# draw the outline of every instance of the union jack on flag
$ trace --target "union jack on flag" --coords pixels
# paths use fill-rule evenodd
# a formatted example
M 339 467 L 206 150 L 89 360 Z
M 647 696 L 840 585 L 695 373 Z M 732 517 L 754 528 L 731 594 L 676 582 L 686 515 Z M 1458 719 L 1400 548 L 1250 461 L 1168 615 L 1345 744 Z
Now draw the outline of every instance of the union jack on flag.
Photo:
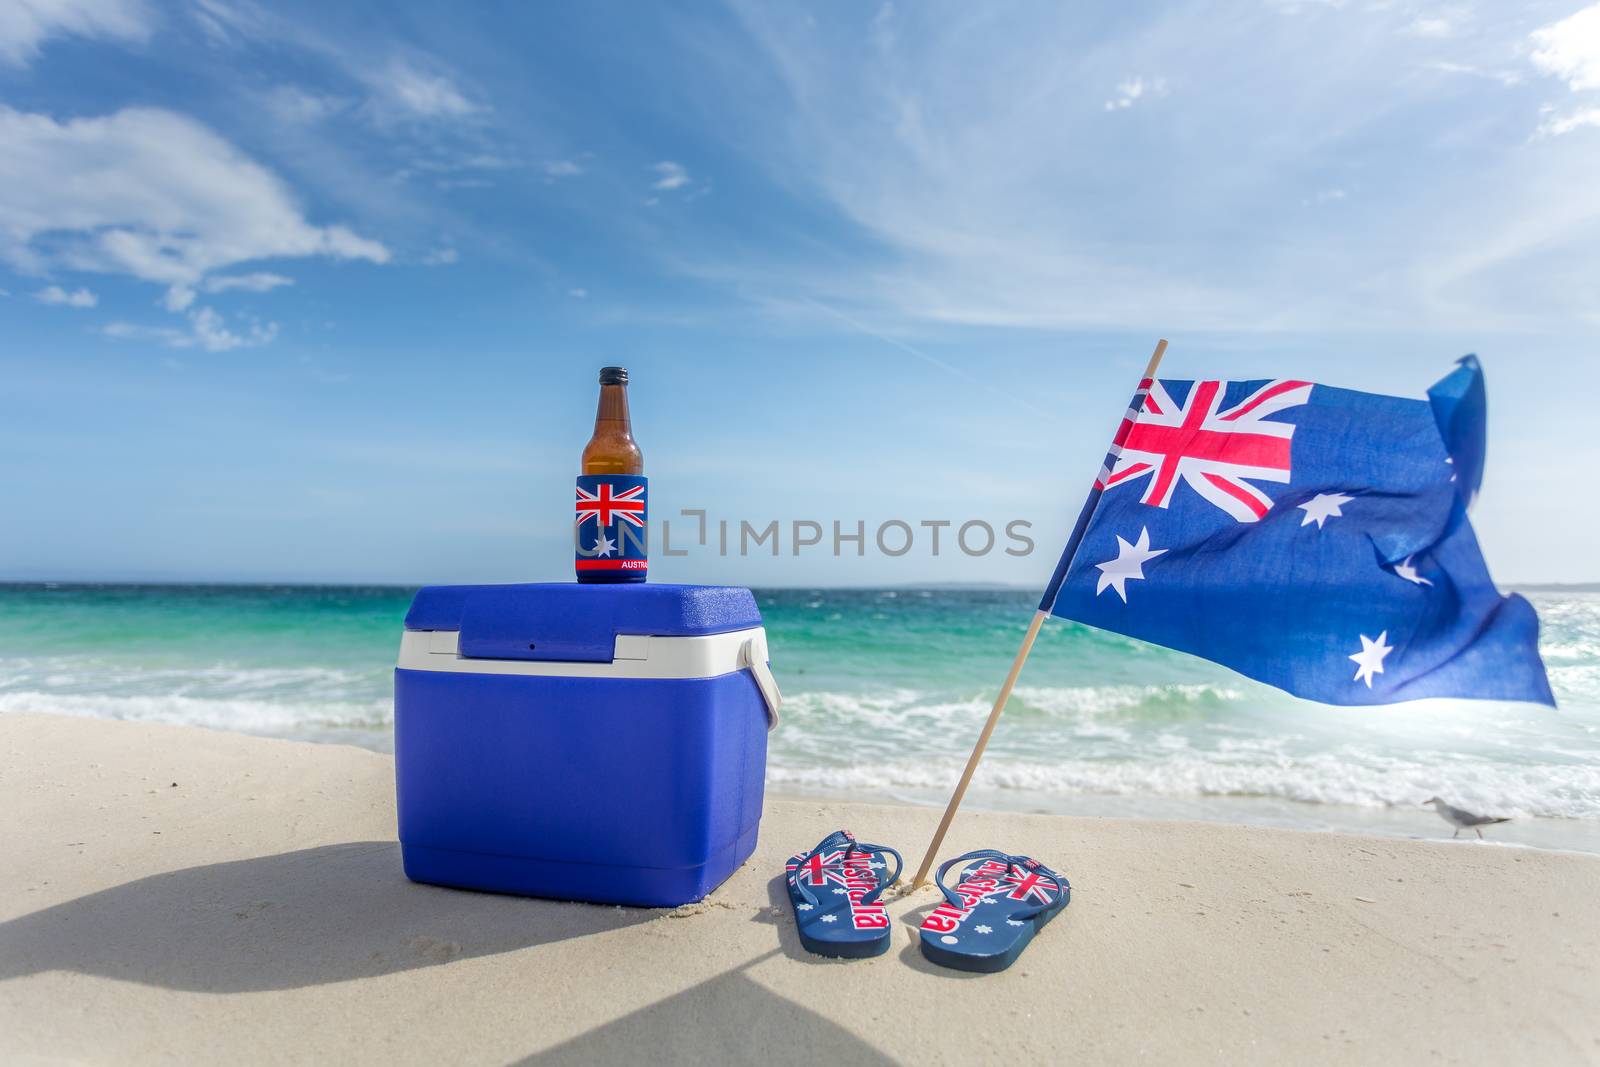
M 1430 697 L 1477 698 L 1555 703 L 1537 647 L 1538 620 L 1528 600 L 1496 590 L 1466 513 L 1481 484 L 1486 440 L 1486 396 L 1479 362 L 1469 355 L 1422 400 L 1383 396 L 1291 379 L 1246 381 L 1149 379 L 1140 382 L 1039 610 L 1211 659 L 1302 697 L 1334 704 L 1378 704 Z
M 1112 468 L 1102 470 L 1096 488 L 1107 489 L 1147 478 L 1141 502 L 1167 509 L 1180 480 L 1240 522 L 1256 522 L 1271 509 L 1272 500 L 1250 481 L 1287 483 L 1291 476 L 1291 441 L 1295 428 L 1292 424 L 1265 420 L 1270 416 L 1308 401 L 1312 383 L 1288 380 L 1267 382 L 1226 407 L 1227 381 L 1196 381 L 1182 403 L 1175 402 L 1161 382 L 1147 379 L 1142 384 L 1111 449 Z
M 636 527 L 644 527 L 645 486 L 637 486 L 613 495 L 613 486 L 603 482 L 592 491 L 585 490 L 582 486 L 576 487 L 576 520 L 580 525 L 590 519 L 594 519 L 601 528 L 609 527 L 619 520 Z

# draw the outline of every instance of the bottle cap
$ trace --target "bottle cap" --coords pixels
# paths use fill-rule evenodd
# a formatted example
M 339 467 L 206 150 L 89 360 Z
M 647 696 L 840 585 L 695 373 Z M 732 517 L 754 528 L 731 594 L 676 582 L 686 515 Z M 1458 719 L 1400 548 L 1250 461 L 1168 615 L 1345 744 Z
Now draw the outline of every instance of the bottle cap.
M 600 385 L 626 385 L 629 379 L 628 372 L 625 367 L 615 366 L 607 366 L 600 370 L 599 379 Z

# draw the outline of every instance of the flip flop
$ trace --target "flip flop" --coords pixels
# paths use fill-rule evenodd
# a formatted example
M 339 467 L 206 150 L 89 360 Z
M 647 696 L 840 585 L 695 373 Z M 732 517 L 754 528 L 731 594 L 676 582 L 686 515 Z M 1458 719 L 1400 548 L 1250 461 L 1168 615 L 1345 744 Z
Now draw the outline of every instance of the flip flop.
M 925 918 L 920 931 L 921 952 L 929 961 L 942 966 L 969 971 L 998 972 L 1012 965 L 1040 929 L 1065 907 L 1071 897 L 1069 881 L 1029 857 L 989 849 L 972 851 L 940 865 L 935 880 L 946 900 Z M 958 887 L 953 891 L 944 884 L 945 873 L 953 866 L 966 860 L 974 860 L 962 873 Z
M 793 855 L 786 864 L 788 890 L 794 910 L 801 943 L 809 953 L 831 957 L 860 958 L 879 955 L 888 950 L 892 936 L 887 909 L 878 902 L 883 892 L 899 878 L 902 866 L 901 854 L 886 846 L 858 843 L 848 831 L 838 830 L 824 838 L 810 851 Z M 878 877 L 886 866 L 876 858 L 884 854 L 894 858 L 894 871 L 886 878 Z

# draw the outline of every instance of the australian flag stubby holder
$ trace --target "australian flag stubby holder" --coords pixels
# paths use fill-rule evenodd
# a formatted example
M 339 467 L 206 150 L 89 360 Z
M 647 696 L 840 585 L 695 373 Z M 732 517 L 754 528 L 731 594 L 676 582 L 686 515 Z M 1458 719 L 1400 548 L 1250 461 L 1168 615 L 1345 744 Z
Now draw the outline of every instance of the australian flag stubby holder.
M 1200 656 L 1304 698 L 1338 705 L 1375 705 L 1436 697 L 1555 703 L 1537 647 L 1538 621 L 1523 597 L 1498 593 L 1466 514 L 1481 485 L 1486 449 L 1486 390 L 1478 359 L 1468 355 L 1422 399 L 1393 397 L 1286 379 L 1244 381 L 1156 379 L 1164 339 L 1146 368 L 913 885 L 921 886 L 1044 620 L 1051 614 Z
M 648 571 L 647 548 L 647 478 L 641 475 L 579 475 L 576 484 L 575 522 L 575 569 L 579 582 L 645 582 Z

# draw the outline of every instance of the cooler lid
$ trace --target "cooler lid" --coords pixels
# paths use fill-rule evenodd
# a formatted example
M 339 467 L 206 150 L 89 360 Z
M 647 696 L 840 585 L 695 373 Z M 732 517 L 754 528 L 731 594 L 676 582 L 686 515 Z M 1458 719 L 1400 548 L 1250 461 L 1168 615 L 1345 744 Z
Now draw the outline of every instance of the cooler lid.
M 405 621 L 406 630 L 459 631 L 459 654 L 467 658 L 611 662 L 618 635 L 659 636 L 703 636 L 761 626 L 761 619 L 752 593 L 746 588 L 638 583 L 599 584 L 532 583 L 528 584 L 425 587 L 416 594 Z

